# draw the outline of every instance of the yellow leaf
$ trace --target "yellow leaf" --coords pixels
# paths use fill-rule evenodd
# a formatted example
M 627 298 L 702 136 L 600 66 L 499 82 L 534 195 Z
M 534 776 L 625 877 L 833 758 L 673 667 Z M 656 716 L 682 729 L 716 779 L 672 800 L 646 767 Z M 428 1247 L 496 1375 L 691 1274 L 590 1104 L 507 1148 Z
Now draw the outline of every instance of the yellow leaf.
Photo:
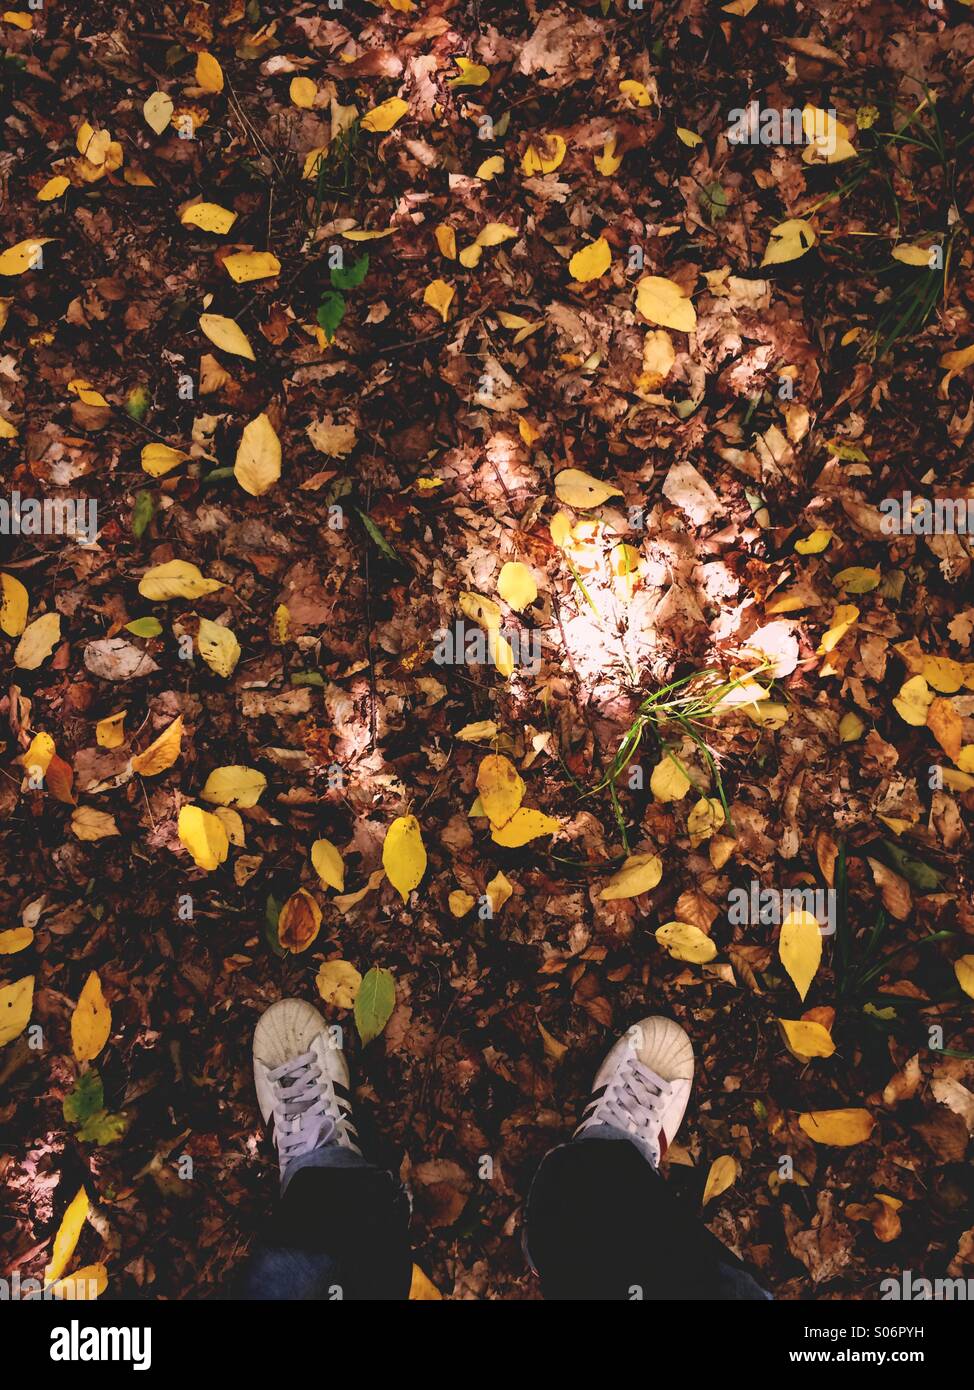
M 226 765 L 214 769 L 208 776 L 200 794 L 201 798 L 209 803 L 224 806 L 234 806 L 246 809 L 257 805 L 267 785 L 266 777 L 258 770 L 242 765 Z
M 598 172 L 604 176 L 609 177 L 616 173 L 621 165 L 623 156 L 616 154 L 617 138 L 614 134 L 604 141 L 602 154 L 594 156 L 594 164 Z
M 96 725 L 96 741 L 99 747 L 114 748 L 121 746 L 124 741 L 124 734 L 123 727 L 127 712 L 123 710 L 99 720 Z
M 925 678 L 918 675 L 907 680 L 901 688 L 897 696 L 893 698 L 892 703 L 902 719 L 909 724 L 916 727 L 926 726 L 929 707 L 935 699 Z
M 836 587 L 856 595 L 868 593 L 878 587 L 881 579 L 880 571 L 872 568 L 854 566 L 842 570 L 833 576 L 833 582 Z
M 290 99 L 294 105 L 302 109 L 310 109 L 314 107 L 317 91 L 316 83 L 310 78 L 303 76 L 297 76 L 292 79 L 289 88 Z
M 475 177 L 484 181 L 491 181 L 497 176 L 504 172 L 505 164 L 504 158 L 498 154 L 489 157 L 478 166 Z
M 915 245 L 909 245 L 903 244 L 892 249 L 892 257 L 902 263 L 915 267 L 930 268 L 930 249 Z
M 245 833 L 243 821 L 238 812 L 228 807 L 218 806 L 213 814 L 219 819 L 227 833 L 229 844 L 234 846 L 241 847 L 245 845 Z
M 143 470 L 152 477 L 164 476 L 191 456 L 182 451 L 163 443 L 151 443 L 143 446 L 141 453 L 141 462 Z
M 593 241 L 573 255 L 569 263 L 569 272 L 576 282 L 587 282 L 601 277 L 610 267 L 612 259 L 611 248 L 605 238 L 600 236 L 597 240 Z
M 17 438 L 19 433 L 18 428 L 4 416 L 0 416 L 0 440 L 9 440 Z
M 555 490 L 558 500 L 575 508 L 588 509 L 601 505 L 611 497 L 624 496 L 621 490 L 576 469 L 570 468 L 562 470 L 555 475 Z
M 454 229 L 446 224 L 440 224 L 433 230 L 439 251 L 445 258 L 453 260 L 457 255 L 456 238 Z
M 200 327 L 209 340 L 221 350 L 244 358 L 255 362 L 255 357 L 251 344 L 239 326 L 233 319 L 220 315 L 205 313 L 199 317 Z
M 717 954 L 715 943 L 697 926 L 677 920 L 664 924 L 655 931 L 656 941 L 667 950 L 671 958 L 691 963 L 704 964 L 712 960 Z
M 44 1272 L 44 1285 L 49 1285 L 58 1280 L 63 1273 L 74 1252 L 82 1229 L 90 1211 L 90 1203 L 84 1187 L 82 1186 L 66 1210 L 54 1240 L 51 1260 Z
M 93 388 L 88 382 L 81 379 L 74 379 L 68 383 L 68 391 L 76 395 L 86 405 L 102 407 L 108 407 L 109 403 L 102 394 Z
M 322 883 L 333 888 L 340 893 L 344 893 L 344 863 L 341 853 L 331 841 L 325 838 L 319 838 L 312 845 L 310 855 L 313 867 Z
M 759 0 L 730 0 L 730 3 L 723 5 L 721 10 L 739 17 L 746 17 L 756 6 Z
M 301 177 L 306 180 L 318 178 L 322 161 L 328 158 L 329 149 L 327 145 L 312 147 L 305 158 Z
M 809 104 L 802 110 L 802 125 L 808 143 L 803 151 L 803 162 L 834 164 L 856 156 L 856 151 L 848 139 L 849 130 L 843 123 L 838 121 L 827 111 Z
M 186 561 L 175 560 L 149 568 L 139 582 L 138 591 L 141 596 L 151 600 L 164 601 L 175 598 L 194 599 L 213 592 L 223 587 L 223 582 L 204 577 L 196 565 Z
M 630 104 L 640 107 L 646 107 L 650 105 L 652 100 L 649 92 L 643 83 L 633 79 L 626 79 L 619 83 L 619 93 L 628 100 Z
M 183 226 L 196 226 L 203 231 L 223 236 L 230 230 L 237 218 L 237 213 L 214 203 L 200 202 L 185 209 L 179 218 Z
M 332 960 L 321 964 L 316 977 L 316 986 L 320 997 L 326 1003 L 342 1009 L 353 1009 L 362 980 L 362 976 L 355 966 L 344 960 Z
M 252 496 L 262 496 L 281 478 L 281 443 L 268 417 L 263 411 L 244 428 L 234 464 L 234 475 L 241 487 Z
M 208 871 L 213 870 L 226 860 L 229 850 L 229 841 L 225 827 L 215 815 L 194 805 L 185 805 L 180 808 L 177 828 L 180 841 L 192 856 L 197 867 Z
M 489 599 L 469 591 L 460 591 L 458 603 L 462 613 L 485 631 L 489 632 L 498 630 L 502 620 L 502 612 L 498 605 Z
M 55 743 L 52 737 L 47 733 L 41 733 L 35 735 L 26 751 L 20 756 L 19 760 L 24 767 L 32 772 L 38 772 L 42 776 L 46 774 L 51 761 L 55 754 Z
M 408 1296 L 408 1301 L 437 1301 L 442 1300 L 442 1295 L 416 1263 L 412 1264 L 411 1283 Z
M 781 962 L 796 988 L 800 998 L 804 1000 L 821 962 L 822 950 L 822 936 L 818 921 L 811 913 L 801 909 L 789 913 L 782 924 L 779 938 L 778 951 Z
M 876 1121 L 869 1111 L 859 1108 L 825 1110 L 801 1113 L 798 1118 L 800 1127 L 814 1142 L 839 1147 L 853 1146 L 869 1139 Z
M 838 729 L 841 742 L 845 743 L 857 741 L 863 734 L 865 727 L 863 720 L 853 711 L 848 711 L 840 718 Z
M 828 1030 L 823 1024 L 810 1020 L 789 1020 L 779 1018 L 777 1021 L 786 1044 L 795 1056 L 803 1062 L 815 1057 L 831 1057 L 835 1051 L 835 1044 Z
M 673 802 L 683 799 L 692 787 L 690 780 L 674 758 L 668 755 L 663 757 L 653 770 L 650 781 L 650 789 L 656 801 L 663 803 Z
M 956 761 L 961 773 L 966 774 L 974 773 L 974 744 L 969 744 L 962 747 Z
M 28 13 L 20 11 L 5 11 L 2 17 L 4 22 L 23 30 L 28 30 L 32 28 L 33 20 L 33 16 Z
M 386 132 L 395 126 L 407 112 L 409 107 L 407 102 L 397 97 L 392 97 L 373 108 L 364 115 L 361 122 L 361 128 L 370 132 L 379 133 Z
M 491 720 L 473 722 L 464 726 L 455 735 L 459 741 L 475 742 L 485 740 L 490 740 L 496 737 L 498 730 L 497 722 Z
M 9 276 L 24 274 L 28 270 L 41 267 L 43 262 L 41 250 L 52 238 L 38 237 L 22 241 L 6 249 L 0 256 L 0 275 Z
M 183 726 L 181 714 L 140 754 L 132 757 L 132 770 L 144 776 L 152 776 L 166 770 L 173 765 L 180 755 Z
M 384 229 L 360 230 L 351 230 L 343 232 L 342 235 L 345 239 L 355 242 L 375 240 L 384 238 L 391 235 L 395 232 L 396 228 L 392 227 Z
M 205 50 L 198 54 L 195 72 L 196 84 L 206 92 L 218 93 L 222 91 L 224 86 L 224 75 L 220 64 L 214 56 Z
M 454 288 L 441 279 L 435 279 L 426 286 L 423 297 L 424 304 L 433 309 L 439 314 L 443 322 L 447 321 L 450 306 L 455 294 Z
M 223 259 L 223 267 L 236 283 L 243 283 L 259 279 L 277 276 L 281 269 L 280 261 L 273 253 L 266 251 L 234 252 Z
M 802 554 L 817 554 L 823 552 L 829 545 L 833 537 L 833 531 L 823 528 L 816 528 L 807 537 L 797 540 L 794 545 L 795 552 Z
M 710 1201 L 726 1192 L 735 1182 L 739 1174 L 739 1167 L 738 1160 L 730 1155 L 723 1155 L 714 1160 L 709 1171 L 702 1199 L 702 1205 L 706 1206 Z
M 98 972 L 92 971 L 88 976 L 71 1018 L 71 1030 L 72 1050 L 76 1063 L 95 1060 L 107 1042 L 111 1029 L 111 1012 L 105 1001 Z
M 858 620 L 860 611 L 855 605 L 846 605 L 840 604 L 835 607 L 829 628 L 824 634 L 817 652 L 818 655 L 825 655 L 833 650 Z
M 507 223 L 492 222 L 485 225 L 478 235 L 475 244 L 481 247 L 493 247 L 511 239 L 516 239 L 519 235 L 518 230 Z
M 538 1021 L 538 1027 L 541 1035 L 546 1056 L 556 1062 L 560 1061 L 565 1055 L 568 1050 L 567 1045 L 562 1043 L 556 1038 Z
M 29 927 L 18 927 L 0 931 L 0 955 L 12 955 L 30 946 L 34 938 L 34 931 Z
M 947 352 L 942 355 L 939 361 L 939 365 L 948 368 L 950 372 L 958 373 L 964 370 L 969 366 L 974 365 L 974 342 L 967 347 Z
M 238 640 L 230 628 L 204 617 L 200 619 L 197 640 L 198 649 L 205 663 L 218 675 L 224 678 L 229 678 L 237 665 L 241 652 Z
M 531 571 L 521 562 L 506 562 L 502 568 L 498 577 L 497 590 L 503 600 L 514 610 L 520 612 L 533 603 L 537 597 L 538 591 Z
M 553 818 L 539 811 L 521 807 L 501 828 L 492 823 L 492 839 L 494 843 L 506 847 L 519 847 L 536 838 L 556 833 L 561 829 L 560 823 Z
M 500 675 L 508 680 L 513 673 L 515 664 L 513 650 L 506 638 L 497 630 L 489 630 L 487 636 L 488 656 Z
M 61 197 L 70 185 L 70 180 L 61 174 L 49 179 L 38 192 L 36 196 L 38 201 L 52 201 Z
M 26 976 L 10 984 L 0 987 L 0 1046 L 4 1046 L 20 1035 L 28 1024 L 32 1010 L 34 983 L 34 976 Z
M 157 135 L 161 135 L 170 124 L 174 107 L 173 102 L 169 95 L 161 91 L 155 91 L 146 101 L 143 106 L 143 115 L 146 122 Z
M 719 799 L 703 797 L 695 804 L 688 816 L 687 829 L 690 839 L 691 846 L 695 848 L 709 838 L 724 824 L 725 816 L 723 807 Z
M 464 57 L 455 57 L 454 61 L 460 70 L 460 74 L 448 79 L 448 83 L 451 87 L 470 86 L 483 86 L 489 79 L 490 73 L 487 67 Z
M 974 998 L 974 954 L 960 956 L 954 963 L 955 974 L 960 987 L 969 997 Z
M 681 287 L 668 278 L 656 276 L 644 276 L 637 284 L 636 308 L 639 313 L 650 322 L 666 328 L 689 333 L 695 329 L 697 320 L 693 304 Z
M 427 856 L 418 821 L 412 814 L 396 818 L 389 827 L 383 844 L 382 861 L 386 875 L 405 903 L 408 899 L 409 893 L 420 884 L 427 866 Z
M 923 655 L 920 672 L 931 687 L 943 694 L 952 694 L 958 692 L 964 683 L 964 667 L 954 659 L 930 655 Z
M 452 890 L 448 897 L 448 905 L 452 916 L 459 919 L 471 910 L 477 900 L 473 895 L 463 890 Z
M 803 219 L 789 219 L 773 228 L 770 233 L 768 244 L 761 263 L 762 267 L 791 261 L 799 258 L 815 245 L 816 239 L 811 223 Z
M 557 169 L 564 159 L 567 148 L 566 143 L 560 135 L 552 134 L 543 138 L 540 144 L 529 144 L 522 158 L 522 170 L 525 175 L 548 174 Z
M 26 627 L 14 653 L 14 663 L 19 669 L 35 670 L 49 657 L 60 639 L 60 615 L 55 612 L 48 612 L 39 617 Z
M 647 853 L 629 856 L 623 865 L 611 878 L 599 894 L 600 899 L 608 901 L 632 898 L 642 893 L 650 891 L 658 885 L 662 877 L 662 862 L 658 855 Z
M 18 637 L 24 632 L 29 605 L 28 591 L 18 578 L 5 572 L 0 575 L 0 628 L 7 636 Z
M 71 1275 L 57 1280 L 44 1291 L 54 1298 L 70 1300 L 76 1302 L 98 1297 L 107 1289 L 108 1280 L 107 1267 L 102 1263 L 97 1263 L 76 1269 Z
M 105 838 L 120 835 L 119 829 L 112 815 L 86 806 L 74 808 L 71 815 L 71 830 L 79 840 L 93 842 Z
M 492 912 L 496 915 L 513 894 L 513 887 L 501 870 L 494 877 L 487 885 L 487 896 Z
M 503 826 L 510 820 L 521 805 L 525 790 L 525 784 L 511 761 L 503 755 L 489 754 L 483 758 L 478 768 L 476 784 L 484 810 L 494 827 Z
M 681 127 L 676 127 L 676 133 L 681 142 L 692 149 L 702 144 L 702 137 L 694 131 Z

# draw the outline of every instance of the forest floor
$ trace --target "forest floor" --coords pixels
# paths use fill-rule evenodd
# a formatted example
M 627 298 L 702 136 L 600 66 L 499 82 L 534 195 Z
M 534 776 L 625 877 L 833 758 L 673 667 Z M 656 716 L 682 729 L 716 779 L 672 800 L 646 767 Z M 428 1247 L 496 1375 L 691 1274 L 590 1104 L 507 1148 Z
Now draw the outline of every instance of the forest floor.
M 3 15 L 0 429 L 5 498 L 89 499 L 89 535 L 3 531 L 0 1011 L 0 1273 L 42 1274 L 67 1205 L 83 1185 L 90 1205 L 73 1266 L 105 1265 L 109 1297 L 199 1298 L 227 1288 L 273 1199 L 277 1174 L 258 1131 L 249 1046 L 260 1011 L 287 994 L 314 1001 L 342 1031 L 362 1121 L 413 1188 L 416 1262 L 443 1298 L 538 1298 L 519 1245 L 523 1199 L 541 1155 L 574 1127 L 602 1055 L 628 1024 L 651 1012 L 676 1017 L 696 1047 L 696 1086 L 667 1177 L 781 1298 L 876 1298 L 887 1275 L 974 1275 L 972 818 L 974 814 L 974 597 L 969 536 L 903 524 L 937 499 L 974 500 L 974 179 L 971 152 L 974 22 L 966 5 L 692 0 L 563 4 L 247 0 L 169 5 L 69 3 Z M 815 921 L 780 910 L 786 889 L 810 889 Z M 804 110 L 811 144 L 778 116 Z

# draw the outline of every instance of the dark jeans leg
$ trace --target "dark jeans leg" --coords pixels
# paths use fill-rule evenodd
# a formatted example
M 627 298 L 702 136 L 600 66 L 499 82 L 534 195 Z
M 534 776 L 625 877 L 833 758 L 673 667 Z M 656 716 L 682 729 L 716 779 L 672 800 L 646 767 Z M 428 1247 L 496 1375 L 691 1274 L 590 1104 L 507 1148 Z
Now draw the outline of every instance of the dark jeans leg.
M 770 1298 L 743 1266 L 680 1201 L 636 1146 L 621 1132 L 605 1127 L 599 1137 L 583 1138 L 550 1151 L 543 1160 L 529 1194 L 526 1223 L 528 1254 L 539 1274 L 545 1299 L 583 1300 L 758 1300 Z
M 412 1262 L 408 1230 L 409 1204 L 397 1180 L 388 1172 L 370 1165 L 349 1151 L 326 1149 L 290 1173 L 273 1217 L 248 1261 L 239 1297 L 259 1301 L 399 1300 L 408 1298 Z

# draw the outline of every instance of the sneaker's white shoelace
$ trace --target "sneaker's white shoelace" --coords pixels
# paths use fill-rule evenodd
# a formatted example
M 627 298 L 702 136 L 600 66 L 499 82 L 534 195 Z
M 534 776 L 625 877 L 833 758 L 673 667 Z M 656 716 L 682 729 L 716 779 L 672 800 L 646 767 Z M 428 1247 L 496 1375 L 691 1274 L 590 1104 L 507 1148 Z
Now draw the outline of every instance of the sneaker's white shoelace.
M 672 1086 L 631 1054 L 623 1060 L 599 1101 L 588 1123 L 607 1123 L 618 1127 L 656 1146 L 662 1122 L 662 1109 L 672 1093 Z
M 313 1051 L 289 1060 L 266 1074 L 274 1093 L 274 1131 L 281 1159 L 288 1161 L 334 1139 L 339 1114 L 332 1088 L 322 1074 Z

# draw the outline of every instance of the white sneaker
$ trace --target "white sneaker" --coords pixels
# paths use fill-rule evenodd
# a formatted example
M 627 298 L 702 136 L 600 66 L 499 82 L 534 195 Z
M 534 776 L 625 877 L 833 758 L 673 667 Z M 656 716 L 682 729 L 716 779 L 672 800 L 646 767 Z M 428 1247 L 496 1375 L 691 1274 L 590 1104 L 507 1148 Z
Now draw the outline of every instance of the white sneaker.
M 656 1167 L 678 1130 L 689 1100 L 694 1070 L 694 1055 L 690 1038 L 679 1024 L 665 1017 L 650 1016 L 631 1026 L 606 1056 L 595 1078 L 592 1094 L 574 1137 L 582 1137 L 595 1126 L 608 1125 L 626 1132 L 645 1152 Z
M 265 1125 L 271 1128 L 278 1151 L 282 1181 L 289 1162 L 324 1145 L 336 1144 L 361 1154 L 357 1133 L 352 1119 L 348 1069 L 342 1050 L 333 1043 L 326 1021 L 309 1002 L 288 998 L 271 1005 L 258 1020 L 253 1043 L 254 1076 L 259 1106 Z

